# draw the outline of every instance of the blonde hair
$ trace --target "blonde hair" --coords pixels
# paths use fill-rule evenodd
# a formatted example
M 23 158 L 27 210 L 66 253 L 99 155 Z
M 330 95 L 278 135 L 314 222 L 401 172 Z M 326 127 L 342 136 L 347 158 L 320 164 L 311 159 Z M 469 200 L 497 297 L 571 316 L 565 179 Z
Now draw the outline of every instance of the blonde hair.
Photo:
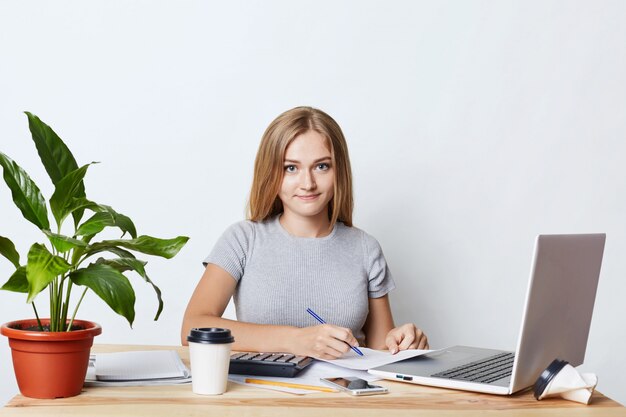
M 338 220 L 348 226 L 352 226 L 353 197 L 351 169 L 346 141 L 340 127 L 334 119 L 322 111 L 311 107 L 296 107 L 281 114 L 268 126 L 262 138 L 255 161 L 254 174 L 248 205 L 248 219 L 254 221 L 262 221 L 279 214 L 283 212 L 283 205 L 278 196 L 284 173 L 284 159 L 286 150 L 290 143 L 298 136 L 310 130 L 314 131 L 325 137 L 331 153 L 332 165 L 335 169 L 334 190 L 334 195 L 328 206 L 328 212 L 331 228 Z

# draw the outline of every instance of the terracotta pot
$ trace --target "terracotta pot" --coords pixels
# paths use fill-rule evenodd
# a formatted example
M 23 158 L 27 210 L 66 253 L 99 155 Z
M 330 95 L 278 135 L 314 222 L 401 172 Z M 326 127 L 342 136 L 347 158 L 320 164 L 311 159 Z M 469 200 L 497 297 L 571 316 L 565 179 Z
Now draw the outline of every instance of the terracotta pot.
M 37 326 L 37 319 L 29 319 L 5 323 L 0 328 L 1 333 L 9 338 L 9 345 L 12 350 L 13 366 L 20 392 L 27 397 L 48 399 L 75 396 L 81 392 L 89 361 L 90 349 L 93 343 L 94 336 L 98 335 L 103 331 L 97 323 L 75 319 L 72 326 L 81 328 L 68 332 L 52 332 L 33 330 L 25 330 Z M 40 319 L 44 326 L 49 325 L 50 319 Z

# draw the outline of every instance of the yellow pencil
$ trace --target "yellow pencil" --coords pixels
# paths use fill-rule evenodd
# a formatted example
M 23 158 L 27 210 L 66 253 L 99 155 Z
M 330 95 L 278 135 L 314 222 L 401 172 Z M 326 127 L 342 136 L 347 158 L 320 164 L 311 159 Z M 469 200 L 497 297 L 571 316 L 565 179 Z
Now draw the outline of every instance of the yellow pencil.
M 308 390 L 312 390 L 326 392 L 337 392 L 334 389 L 317 386 L 291 383 L 275 381 L 256 379 L 250 379 L 248 378 L 244 380 L 246 383 L 266 385 L 278 386 L 290 388 Z

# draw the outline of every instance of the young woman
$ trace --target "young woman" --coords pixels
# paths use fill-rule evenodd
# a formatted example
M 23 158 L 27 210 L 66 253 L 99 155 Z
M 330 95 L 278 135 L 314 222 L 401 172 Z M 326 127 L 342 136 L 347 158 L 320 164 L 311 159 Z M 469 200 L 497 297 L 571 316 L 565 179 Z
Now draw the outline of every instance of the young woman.
M 374 238 L 352 225 L 353 204 L 351 171 L 346 142 L 338 124 L 326 113 L 310 107 L 297 107 L 277 116 L 264 133 L 256 158 L 247 220 L 235 224 L 226 230 L 204 262 L 206 269 L 190 300 L 184 316 L 181 337 L 183 345 L 192 327 L 221 327 L 230 329 L 235 339 L 233 349 L 241 351 L 282 352 L 327 359 L 338 358 L 355 346 L 364 346 L 375 349 L 388 349 L 392 353 L 411 348 L 428 349 L 427 337 L 413 323 L 394 327 L 388 294 L 395 286 L 380 246 Z M 235 302 L 238 321 L 221 318 L 232 295 Z M 306 311 L 309 307 L 329 323 L 320 325 Z

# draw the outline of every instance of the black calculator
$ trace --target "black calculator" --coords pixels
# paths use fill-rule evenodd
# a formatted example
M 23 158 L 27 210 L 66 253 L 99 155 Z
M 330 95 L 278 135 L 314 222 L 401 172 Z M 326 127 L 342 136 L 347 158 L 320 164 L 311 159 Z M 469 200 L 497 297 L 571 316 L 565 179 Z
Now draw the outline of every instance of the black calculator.
M 231 354 L 229 372 L 230 374 L 253 375 L 264 376 L 287 377 L 294 377 L 313 362 L 313 358 L 285 353 L 238 352 Z

